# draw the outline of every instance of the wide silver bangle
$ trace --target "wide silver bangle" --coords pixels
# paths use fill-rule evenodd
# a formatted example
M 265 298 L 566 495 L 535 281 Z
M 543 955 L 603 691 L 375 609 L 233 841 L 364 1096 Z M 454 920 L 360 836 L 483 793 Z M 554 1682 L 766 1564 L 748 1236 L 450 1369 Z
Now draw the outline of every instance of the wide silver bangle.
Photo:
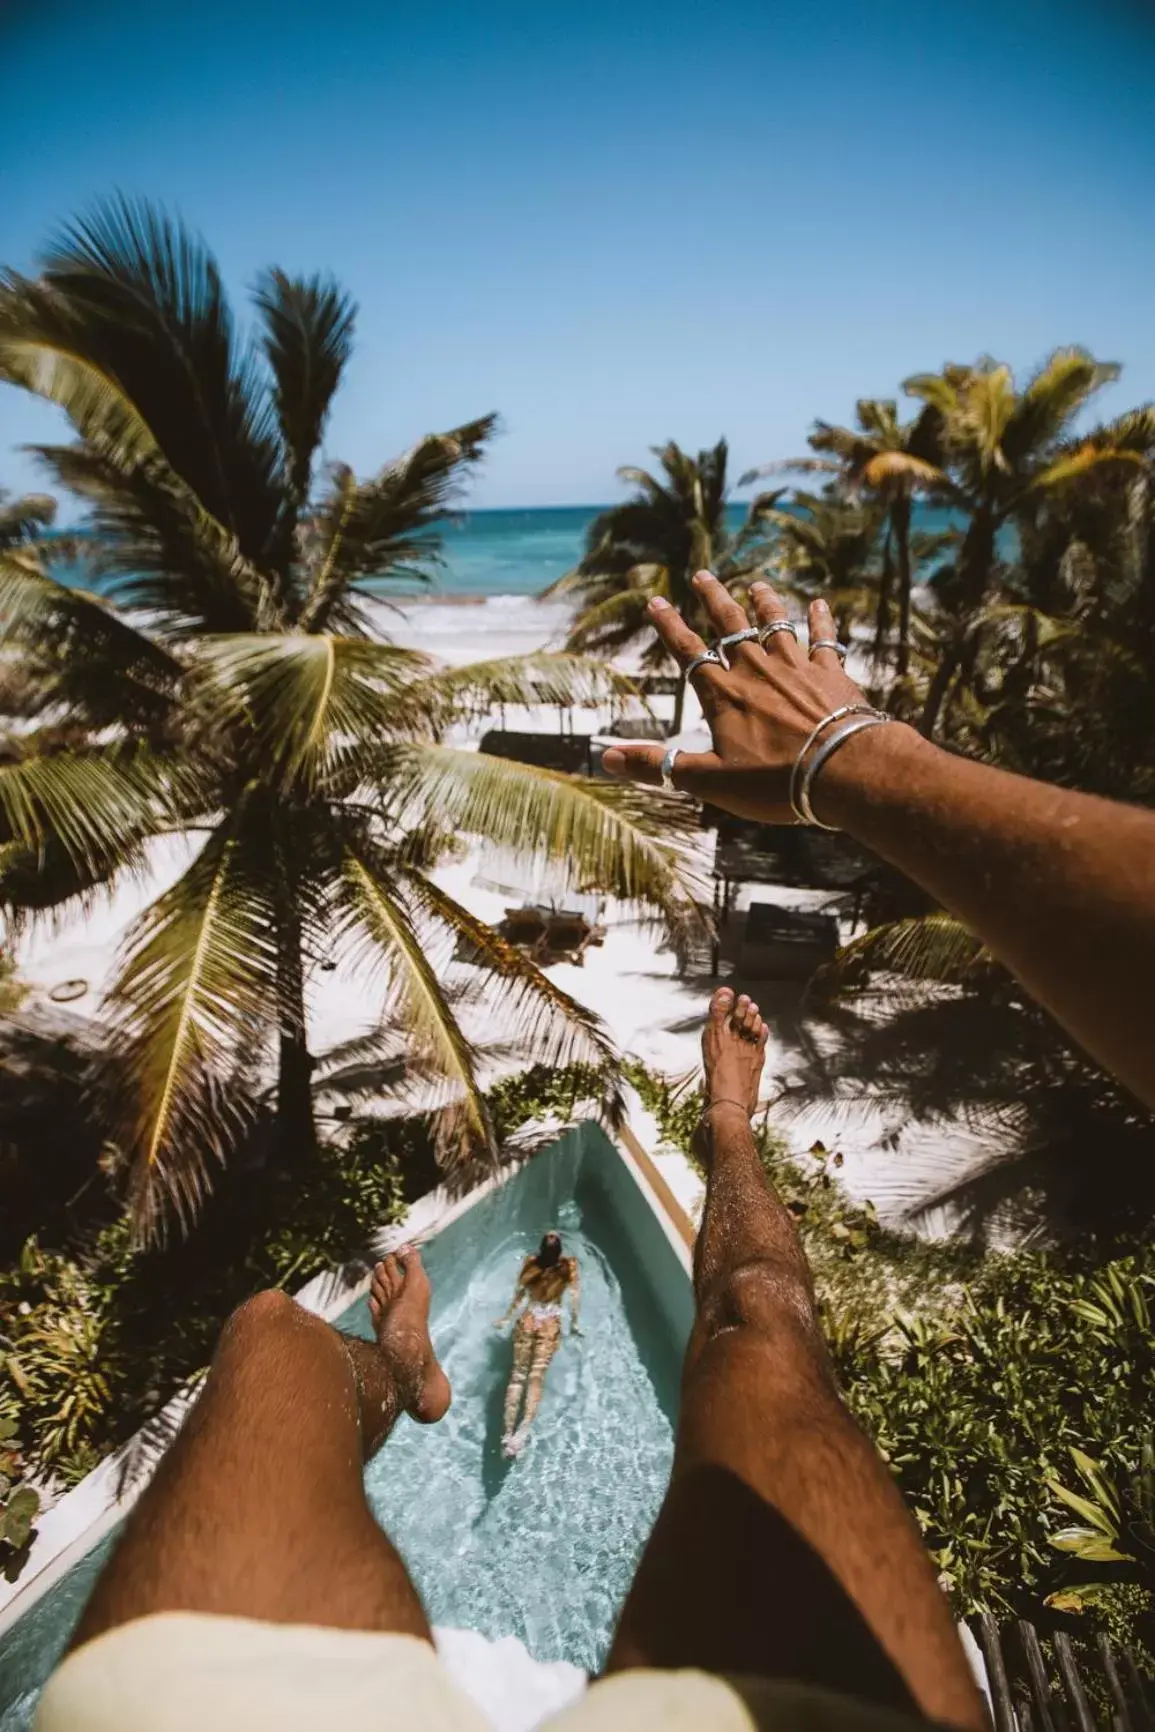
M 833 753 L 853 735 L 864 729 L 885 724 L 892 719 L 887 714 L 877 711 L 849 721 L 834 734 L 819 745 L 799 772 L 796 763 L 796 776 L 792 778 L 791 805 L 797 819 L 802 824 L 831 831 L 838 830 L 838 826 L 825 824 L 814 815 L 810 795 L 814 777 Z

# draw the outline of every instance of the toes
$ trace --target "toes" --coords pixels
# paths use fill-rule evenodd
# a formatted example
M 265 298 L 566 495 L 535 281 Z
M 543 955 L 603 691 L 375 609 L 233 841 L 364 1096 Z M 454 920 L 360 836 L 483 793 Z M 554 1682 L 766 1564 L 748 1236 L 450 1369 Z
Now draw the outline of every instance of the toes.
M 430 1289 L 429 1277 L 424 1268 L 420 1252 L 415 1246 L 405 1245 L 397 1255 L 402 1268 L 407 1293 L 427 1297 Z
M 752 1039 L 756 1038 L 756 1030 L 760 1020 L 759 1013 L 759 1008 L 756 1002 L 751 1000 L 747 1006 L 744 1021 L 744 1032 L 747 1037 Z
M 724 986 L 716 990 L 711 998 L 708 1013 L 711 1020 L 718 1022 L 724 1020 L 733 1007 L 734 995 L 731 988 Z
M 769 1034 L 769 1026 L 763 1021 L 759 1028 L 757 1036 L 758 1045 L 762 1048 L 766 1046 Z
M 373 1270 L 371 1285 L 371 1290 L 376 1297 L 379 1305 L 383 1308 L 389 1305 L 400 1288 L 402 1278 L 396 1255 L 390 1254 L 380 1261 Z
M 731 1027 L 734 1033 L 741 1034 L 747 1009 L 750 1001 L 748 995 L 741 993 L 734 1006 L 731 1021 Z

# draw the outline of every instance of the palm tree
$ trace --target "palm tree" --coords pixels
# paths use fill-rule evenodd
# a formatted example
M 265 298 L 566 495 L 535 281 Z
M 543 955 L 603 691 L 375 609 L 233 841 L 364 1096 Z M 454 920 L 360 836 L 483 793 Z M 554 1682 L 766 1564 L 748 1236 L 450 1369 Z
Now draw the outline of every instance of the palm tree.
M 660 463 L 661 477 L 631 466 L 618 469 L 619 478 L 636 489 L 630 498 L 600 514 L 588 528 L 586 551 L 580 563 L 547 590 L 546 595 L 576 595 L 579 607 L 566 641 L 569 650 L 617 650 L 644 636 L 643 664 L 651 667 L 670 666 L 668 655 L 647 627 L 646 606 L 654 596 L 664 596 L 697 626 L 706 625 L 690 582 L 696 570 L 709 569 L 724 582 L 737 581 L 759 569 L 761 551 L 758 525 L 752 515 L 736 535 L 726 523 L 728 444 L 725 439 L 693 458 L 672 441 L 652 450 Z M 672 731 L 681 731 L 686 682 L 678 681 Z
M 935 593 L 949 628 L 942 635 L 940 658 L 928 688 L 922 723 L 924 733 L 934 734 L 948 690 L 968 658 L 968 633 L 973 618 L 991 598 L 1000 532 L 1035 499 L 1101 466 L 1140 463 L 1140 455 L 1107 427 L 1096 437 L 1075 437 L 1071 425 L 1093 396 L 1121 371 L 1116 364 L 1098 362 L 1083 348 L 1056 350 L 1020 391 L 1010 368 L 985 356 L 972 366 L 947 365 L 940 374 L 915 375 L 904 382 L 904 391 L 926 403 L 938 415 L 944 446 L 943 476 L 931 485 L 931 497 L 964 513 L 967 520 L 954 567 L 937 575 Z
M 6 490 L 0 489 L 0 553 L 11 553 L 18 549 L 36 549 L 40 542 L 43 530 L 51 526 L 56 514 L 56 501 L 48 495 L 32 495 L 11 497 Z
M 873 651 L 876 664 L 882 665 L 888 652 L 894 604 L 894 581 L 897 576 L 898 629 L 895 650 L 895 673 L 905 679 L 910 663 L 913 568 L 911 535 L 913 496 L 917 490 L 943 484 L 940 410 L 930 405 L 908 422 L 900 421 L 895 400 L 861 399 L 856 406 L 857 425 L 854 429 L 818 420 L 807 442 L 819 456 L 766 465 L 743 477 L 743 483 L 775 472 L 820 473 L 837 477 L 842 490 L 853 504 L 864 494 L 884 507 L 887 533 L 877 599 Z
M 1018 557 L 1003 571 L 997 599 L 974 618 L 967 703 L 956 705 L 949 721 L 964 746 L 1030 775 L 1118 798 L 1149 800 L 1155 795 L 1155 527 L 1149 469 L 1150 454 L 1155 448 L 1155 410 L 1138 410 L 1088 437 L 1147 454 L 1145 465 L 1104 465 L 1033 498 L 1014 518 Z
M 56 518 L 56 502 L 51 496 L 38 494 L 12 497 L 5 489 L 0 489 L 0 561 L 23 563 L 28 569 L 41 570 L 52 558 L 73 556 L 76 543 L 69 537 L 57 536 L 49 540 L 44 535 Z M 10 658 L 0 661 L 0 716 L 26 718 L 33 713 L 40 695 L 24 671 Z
M 876 503 L 856 504 L 828 490 L 822 497 L 797 490 L 789 506 L 780 506 L 777 493 L 755 500 L 751 508 L 762 528 L 774 531 L 774 573 L 780 587 L 806 601 L 821 596 L 829 601 L 840 636 L 845 637 L 853 624 L 868 618 L 876 611 L 879 581 L 876 556 L 883 511 Z
M 225 1159 L 252 1120 L 252 1074 L 275 1041 L 277 1159 L 303 1163 L 315 1146 L 306 989 L 312 964 L 338 950 L 380 970 L 384 1011 L 408 1030 L 410 1057 L 445 1080 L 437 1126 L 441 1154 L 452 1163 L 495 1148 L 478 1062 L 445 977 L 449 951 L 463 937 L 492 988 L 490 1038 L 508 1024 L 546 1060 L 605 1059 L 609 1044 L 600 1023 L 446 893 L 423 870 L 432 835 L 475 835 L 592 880 L 678 926 L 694 916 L 673 808 L 621 785 L 562 777 L 445 744 L 453 720 L 497 702 L 580 702 L 621 688 L 619 675 L 564 652 L 447 671 L 381 637 L 366 584 L 381 578 L 426 576 L 437 561 L 436 527 L 493 430 L 492 416 L 425 438 L 366 481 L 341 464 L 318 476 L 318 455 L 329 408 L 351 351 L 355 308 L 333 283 L 267 271 L 257 285 L 258 340 L 239 344 L 215 262 L 197 239 L 150 208 L 118 202 L 64 232 L 34 280 L 8 272 L 0 285 L 0 375 L 60 405 L 77 435 L 72 443 L 37 448 L 48 469 L 87 503 L 103 596 L 71 590 L 21 558 L 0 557 L 0 633 L 6 649 L 48 685 L 69 737 L 33 735 L 0 771 L 0 900 L 16 914 L 87 894 L 143 864 L 148 842 L 165 831 L 200 836 L 196 857 L 134 926 L 111 997 L 114 1030 L 131 1084 L 117 1133 L 139 1232 L 157 1237 L 173 1211 L 187 1226 L 210 1184 L 209 1156 Z

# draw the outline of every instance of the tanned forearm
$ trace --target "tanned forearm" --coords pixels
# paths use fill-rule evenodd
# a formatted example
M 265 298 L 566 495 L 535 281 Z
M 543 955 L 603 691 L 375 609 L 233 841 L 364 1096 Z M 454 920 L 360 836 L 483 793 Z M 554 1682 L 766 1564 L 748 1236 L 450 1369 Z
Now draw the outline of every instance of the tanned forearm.
M 1021 778 L 944 752 L 904 726 L 864 730 L 838 749 L 817 779 L 812 797 L 816 816 L 849 832 L 907 874 L 968 925 L 1083 1047 L 1149 1105 L 1155 1108 L 1155 1003 L 1150 984 L 1155 975 L 1155 813 Z

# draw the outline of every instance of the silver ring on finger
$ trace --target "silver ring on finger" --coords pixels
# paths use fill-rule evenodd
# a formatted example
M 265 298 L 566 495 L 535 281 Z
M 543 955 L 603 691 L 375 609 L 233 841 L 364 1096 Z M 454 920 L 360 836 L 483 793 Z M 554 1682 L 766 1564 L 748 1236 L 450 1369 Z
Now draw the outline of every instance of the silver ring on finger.
M 759 639 L 759 630 L 755 627 L 748 627 L 741 630 L 725 635 L 718 640 L 715 647 L 718 651 L 723 653 L 727 667 L 731 665 L 730 646 L 744 642 Z
M 697 669 L 706 664 L 716 665 L 724 669 L 726 665 L 721 654 L 715 649 L 708 649 L 692 657 L 686 666 L 685 671 L 686 679 L 690 678 Z
M 771 637 L 777 633 L 788 632 L 798 643 L 799 637 L 798 627 L 795 622 L 785 619 L 780 619 L 767 623 L 759 628 L 757 633 L 759 641 L 763 648 Z
M 811 659 L 818 650 L 826 649 L 833 650 L 838 656 L 841 663 L 845 663 L 849 646 L 837 640 L 824 638 L 810 642 L 809 653 Z
M 661 785 L 666 791 L 676 791 L 673 779 L 673 772 L 676 761 L 680 753 L 680 748 L 673 744 L 666 751 L 662 758 L 660 767 Z

